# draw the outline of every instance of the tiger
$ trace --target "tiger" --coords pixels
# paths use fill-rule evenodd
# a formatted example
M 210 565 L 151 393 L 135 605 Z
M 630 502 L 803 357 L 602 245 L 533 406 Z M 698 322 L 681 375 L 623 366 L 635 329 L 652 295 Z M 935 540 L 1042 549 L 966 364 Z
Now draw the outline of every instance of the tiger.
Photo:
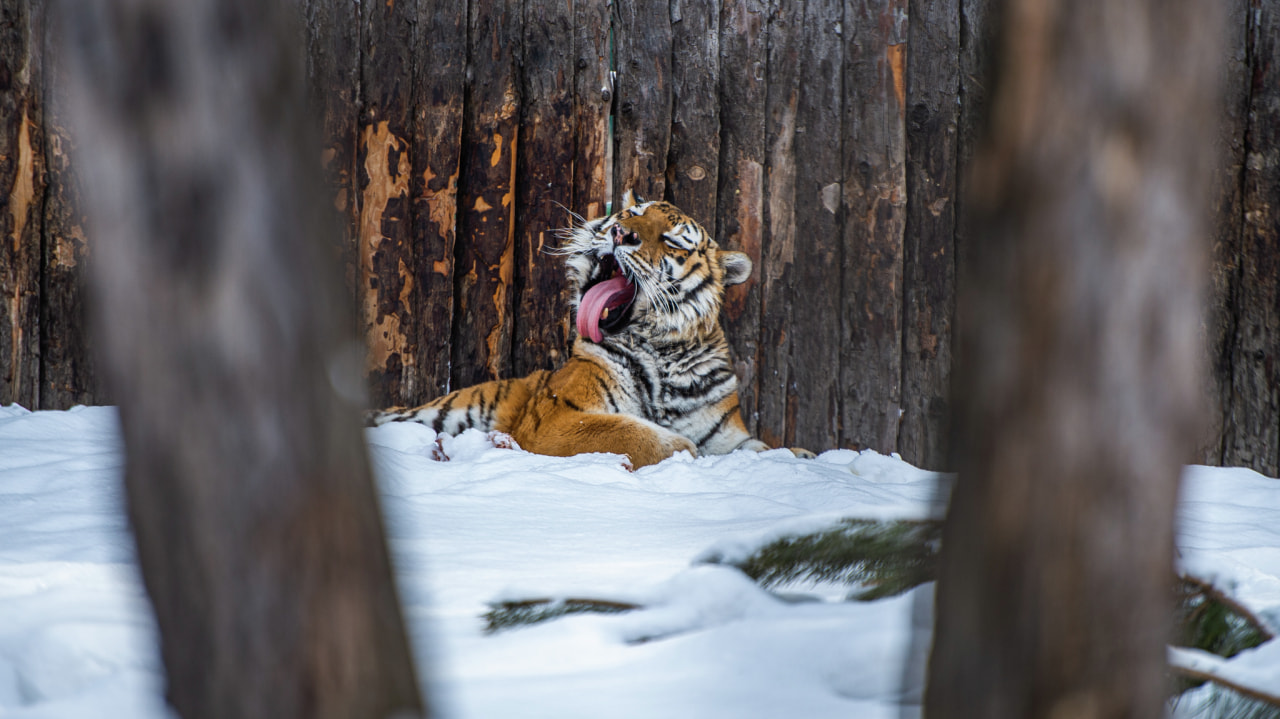
M 682 451 L 694 456 L 725 454 L 740 449 L 762 452 L 770 447 L 748 434 L 741 415 L 736 377 L 720 317 L 726 287 L 746 282 L 754 264 L 746 253 L 721 249 L 698 222 L 672 204 L 663 201 L 635 202 L 629 192 L 623 209 L 611 215 L 579 223 L 561 232 L 565 242 L 556 252 L 564 256 L 577 334 L 567 361 L 557 370 L 539 370 L 521 378 L 497 380 L 454 391 L 416 408 L 395 408 L 374 414 L 371 423 L 420 422 L 440 433 L 455 434 L 470 428 L 508 433 L 523 450 L 555 457 L 597 452 L 625 455 L 633 469 L 655 464 Z M 791 450 L 798 456 L 813 456 L 804 450 Z

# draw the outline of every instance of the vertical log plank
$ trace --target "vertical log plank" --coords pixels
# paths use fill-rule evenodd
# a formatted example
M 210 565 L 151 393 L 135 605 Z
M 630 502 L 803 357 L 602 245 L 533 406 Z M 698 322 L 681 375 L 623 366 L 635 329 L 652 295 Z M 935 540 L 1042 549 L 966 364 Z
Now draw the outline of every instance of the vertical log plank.
M 564 210 L 571 205 L 574 170 L 574 51 L 573 8 L 563 0 L 527 0 L 524 10 L 523 33 L 523 95 L 517 165 L 515 232 L 517 258 L 514 295 L 515 301 L 512 373 L 519 377 L 537 369 L 551 369 L 560 365 L 572 337 L 570 309 L 564 265 L 560 258 L 547 252 L 558 244 L 554 230 L 569 225 L 572 219 Z
M 794 336 L 789 325 L 789 315 L 796 283 L 796 159 L 795 154 L 800 66 L 800 22 L 791 9 L 795 6 L 782 0 L 769 0 L 768 55 L 766 90 L 766 121 L 765 216 L 760 274 L 761 310 L 758 362 L 758 437 L 772 446 L 793 446 L 795 442 L 795 377 L 789 360 Z
M 514 0 L 495 0 L 470 4 L 468 61 L 470 84 L 465 113 L 462 171 L 458 263 L 455 273 L 455 312 L 452 343 L 452 386 L 462 387 L 497 378 L 507 371 L 511 355 L 515 212 L 514 195 L 520 109 L 520 88 L 516 66 L 521 44 L 521 3 Z
M 757 354 L 759 350 L 764 195 L 766 78 L 768 64 L 767 5 L 766 0 L 726 0 L 722 6 L 720 20 L 720 140 L 716 232 L 721 247 L 746 252 L 753 262 L 753 271 L 746 283 L 727 289 L 724 317 L 739 382 L 739 396 L 743 418 L 750 432 L 756 434 L 759 420 L 758 403 Z
M 672 63 L 672 32 L 669 0 L 617 0 L 615 32 L 618 101 L 615 115 L 614 198 L 615 208 L 628 189 L 644 200 L 665 199 L 666 170 L 671 134 L 673 94 Z
M 846 37 L 843 175 L 846 212 L 843 239 L 843 291 L 840 334 L 841 445 L 889 452 L 895 450 L 901 413 L 903 235 L 907 203 L 904 118 L 907 76 L 907 0 L 852 0 L 846 4 Z
M 796 284 L 790 309 L 791 367 L 796 380 L 788 389 L 788 423 L 794 425 L 796 443 L 819 451 L 837 446 L 839 441 L 840 403 L 843 399 L 840 384 L 841 346 L 831 338 L 841 335 L 841 273 L 834 269 L 843 266 L 841 222 L 842 188 L 843 107 L 842 82 L 844 56 L 842 34 L 844 0 L 810 0 L 805 5 L 799 36 L 799 88 L 794 146 L 796 174 L 795 197 L 796 237 L 794 267 Z
M 1250 55 L 1252 79 L 1243 194 L 1244 223 L 1241 244 L 1241 278 L 1238 297 L 1230 424 L 1224 456 L 1225 464 L 1246 466 L 1273 477 L 1280 474 L 1280 202 L 1275 198 L 1280 197 L 1280 4 L 1253 0 L 1250 34 Z
M 322 147 L 319 158 L 331 199 L 331 222 L 342 229 L 337 252 L 342 262 L 345 286 L 353 308 L 360 308 L 360 209 L 358 179 L 360 88 L 361 78 L 360 5 L 342 0 L 308 0 L 305 7 L 308 103 L 313 114 L 319 118 Z
M 609 44 L 610 13 L 608 0 L 574 0 L 574 52 L 576 57 L 574 69 L 574 128 L 576 147 L 574 162 L 572 211 L 588 220 L 604 216 L 607 201 L 612 200 L 607 195 L 608 180 L 606 162 L 608 135 L 608 120 L 613 100 L 610 77 Z
M 671 134 L 666 173 L 666 198 L 697 220 L 713 238 L 717 236 L 716 216 L 720 142 L 720 112 L 718 92 L 720 67 L 719 44 L 719 9 L 715 3 L 672 0 L 670 7 L 672 38 L 672 103 Z
M 981 125 L 988 111 L 987 105 L 988 86 L 992 81 L 992 60 L 995 50 L 995 33 L 998 22 L 992 9 L 993 0 L 960 0 L 960 41 L 959 114 L 957 132 L 957 183 L 955 244 L 957 279 L 957 296 L 965 291 L 966 251 L 972 240 L 972 215 L 968 202 L 968 187 L 971 183 L 970 170 L 977 146 Z
M 466 75 L 468 4 L 465 0 L 437 0 L 420 4 L 417 10 L 413 93 L 413 133 L 410 182 L 417 290 L 413 310 L 421 326 L 416 360 L 420 382 L 415 402 L 426 401 L 451 390 L 451 337 L 454 318 L 454 281 L 460 164 L 462 152 L 463 102 L 467 85 Z
M 63 92 L 65 85 L 61 54 L 53 51 L 52 29 L 46 29 L 44 71 L 46 162 L 48 182 L 43 215 L 43 246 L 40 312 L 41 358 L 40 407 L 47 409 L 65 409 L 76 404 L 106 403 L 107 399 L 97 378 L 92 356 L 88 324 L 85 279 L 90 255 L 82 207 L 79 177 L 71 158 L 75 151 L 73 138 L 66 125 Z
M 959 91 L 959 0 L 911 0 L 906 85 L 907 108 L 906 223 L 904 238 L 902 389 L 903 412 L 897 446 L 904 459 L 919 466 L 940 471 L 947 462 L 950 406 L 949 402 L 955 293 L 954 238 L 955 231 L 957 98 Z
M 1224 39 L 1224 57 L 1222 81 L 1223 103 L 1218 129 L 1218 165 L 1215 169 L 1211 261 L 1207 290 L 1204 335 L 1207 371 L 1208 419 L 1195 461 L 1208 464 L 1222 464 L 1232 400 L 1236 299 L 1240 290 L 1240 246 L 1243 224 L 1242 187 L 1245 169 L 1245 139 L 1248 128 L 1249 96 L 1249 0 L 1224 0 L 1227 5 L 1227 32 Z
M 6 205 L 0 212 L 0 404 L 17 403 L 32 409 L 40 406 L 40 301 L 42 201 L 46 190 L 41 61 L 43 3 L 26 0 L 3 0 L 0 4 L 0 194 Z
M 418 282 L 415 272 L 409 191 L 411 170 L 410 141 L 413 127 L 410 104 L 414 39 L 413 32 L 413 4 L 372 2 L 360 4 L 363 49 L 361 71 L 363 101 L 358 158 L 360 189 L 359 285 L 362 329 L 368 344 L 367 369 L 373 406 L 410 405 L 418 398 L 417 347 L 421 326 L 413 310 Z

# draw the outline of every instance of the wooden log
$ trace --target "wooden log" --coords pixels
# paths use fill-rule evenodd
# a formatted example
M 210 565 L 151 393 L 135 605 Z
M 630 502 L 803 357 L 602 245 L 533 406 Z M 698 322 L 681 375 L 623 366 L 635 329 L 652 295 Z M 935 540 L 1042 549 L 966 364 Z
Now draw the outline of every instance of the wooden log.
M 414 113 L 410 184 L 417 290 L 411 311 L 417 315 L 420 328 L 417 361 L 419 381 L 416 402 L 429 400 L 451 390 L 451 339 L 455 308 L 454 285 L 458 214 L 458 188 L 462 154 L 463 102 L 467 86 L 466 76 L 468 3 L 451 0 L 421 3 L 417 10 L 414 80 L 411 98 Z
M 968 203 L 971 170 L 980 132 L 988 111 L 988 89 L 993 77 L 992 65 L 996 52 L 995 39 L 998 22 L 993 15 L 992 5 L 995 0 L 960 0 L 959 111 L 957 134 L 957 179 L 958 193 L 956 199 L 955 257 L 957 296 L 964 292 L 967 282 L 964 274 L 969 264 L 965 254 L 972 243 L 972 215 Z
M 907 82 L 907 2 L 903 0 L 851 0 L 846 4 L 843 163 L 845 219 L 842 241 L 843 296 L 839 310 L 841 321 L 836 341 L 840 363 L 836 393 L 842 399 L 839 411 L 840 445 L 886 452 L 895 451 L 902 408 L 903 286 L 903 235 L 907 208 L 905 110 Z
M 610 181 L 606 158 L 609 135 L 608 124 L 614 96 L 612 85 L 609 55 L 610 12 L 608 0 L 577 0 L 574 4 L 574 52 L 576 57 L 574 69 L 574 128 L 576 143 L 574 163 L 572 211 L 588 220 L 604 216 L 607 203 L 611 201 L 608 191 Z
M 720 71 L 719 38 L 719 9 L 715 3 L 672 0 L 669 7 L 672 37 L 672 101 L 671 132 L 666 173 L 666 198 L 696 219 L 713 238 L 717 236 L 717 199 L 720 141 L 719 75 Z
M 841 382 L 841 346 L 830 339 L 841 335 L 841 276 L 831 268 L 843 266 L 841 221 L 842 207 L 843 152 L 834 149 L 844 147 L 842 73 L 844 60 L 842 34 L 843 0 L 820 0 L 806 3 L 799 35 L 799 88 L 794 146 L 796 172 L 795 191 L 796 241 L 793 267 L 796 281 L 787 331 L 793 333 L 790 362 L 795 380 L 789 389 L 788 406 L 797 408 L 788 421 L 794 425 L 796 444 L 820 451 L 837 446 L 840 440 L 841 402 L 846 401 Z
M 1222 464 L 1231 409 L 1236 320 L 1235 316 L 1241 269 L 1240 247 L 1243 225 L 1242 187 L 1245 170 L 1245 140 L 1248 127 L 1250 84 L 1248 35 L 1250 26 L 1249 0 L 1226 0 L 1227 26 L 1222 82 L 1223 100 L 1217 135 L 1219 164 L 1215 169 L 1212 245 L 1203 342 L 1205 347 L 1208 373 L 1206 387 L 1209 404 L 1205 435 L 1200 440 L 1196 461 L 1207 464 Z
M 958 376 L 958 469 L 943 539 L 925 716 L 992 719 L 1078 716 L 1148 718 L 1164 717 L 1168 688 L 1164 662 L 1171 615 L 1170 573 L 1178 481 L 1201 419 L 1198 335 L 1207 205 L 1219 56 L 1216 0 L 1142 0 L 1119 5 L 1109 0 L 1007 0 L 991 118 L 971 176 L 972 247 L 961 304 Z
M 142 577 L 155 611 L 169 703 L 185 719 L 425 716 L 398 602 L 358 417 L 363 401 L 357 341 L 326 233 L 333 231 L 308 120 L 294 5 L 251 0 L 80 2 L 67 12 L 71 109 L 94 235 L 94 308 L 106 374 L 118 399 L 125 452 L 125 491 Z
M 521 3 L 514 0 L 479 2 L 470 3 L 468 64 L 471 89 L 466 103 L 463 142 L 467 149 L 462 161 L 461 200 L 458 237 L 460 247 L 455 275 L 455 312 L 452 341 L 452 387 L 462 387 L 497 378 L 508 371 L 511 357 L 515 216 L 514 200 L 520 105 L 520 82 L 516 66 L 521 42 Z
M 671 133 L 673 94 L 672 61 L 672 32 L 669 0 L 617 0 L 615 4 L 616 90 L 618 98 L 614 121 L 615 140 L 613 200 L 616 208 L 628 189 L 644 200 L 666 199 L 666 175 Z
M 794 334 L 788 324 L 796 278 L 796 162 L 795 149 L 799 95 L 801 24 L 785 0 L 769 0 L 769 48 L 766 87 L 766 129 L 767 157 L 764 182 L 765 216 L 760 274 L 761 309 L 758 375 L 758 437 L 772 446 L 795 446 L 795 416 L 798 409 L 793 388 L 796 382 L 790 359 Z
M 760 313 L 764 200 L 766 77 L 768 63 L 767 0 L 726 0 L 722 6 L 720 20 L 720 145 L 717 202 L 716 238 L 722 247 L 745 252 L 753 261 L 753 271 L 746 283 L 727 289 L 723 316 L 739 382 L 739 397 L 743 419 L 754 436 L 759 424 L 757 372 L 761 317 Z
M 40 331 L 41 339 L 40 406 L 45 409 L 65 409 L 77 404 L 107 404 L 108 399 L 97 377 L 90 340 L 85 282 L 90 249 L 83 210 L 79 175 L 71 160 L 75 153 L 74 139 L 67 127 L 62 91 L 65 86 L 62 54 L 50 51 L 45 53 L 44 69 L 45 121 L 45 163 L 48 181 L 43 212 L 42 270 L 40 297 Z M 53 48 L 53 38 L 47 35 L 48 47 Z
M 412 3 L 370 3 L 361 3 L 361 82 L 363 107 L 360 120 L 360 142 L 357 161 L 360 172 L 359 300 L 362 330 L 368 345 L 366 367 L 373 406 L 411 405 L 424 396 L 418 386 L 417 356 L 423 326 L 414 310 L 420 293 L 412 232 L 410 189 L 412 166 L 410 143 L 414 126 L 410 101 L 413 75 L 415 11 Z
M 1243 188 L 1243 232 L 1240 245 L 1241 273 L 1235 313 L 1236 324 L 1232 362 L 1232 399 L 1223 459 L 1224 464 L 1250 467 L 1271 477 L 1280 475 L 1280 204 L 1275 199 L 1280 196 L 1280 7 L 1275 2 L 1252 2 L 1250 37 L 1251 90 Z
M 515 189 L 515 238 L 517 258 L 513 292 L 515 299 L 512 374 L 519 377 L 537 369 L 554 369 L 562 363 L 573 337 L 571 312 L 565 269 L 562 260 L 549 252 L 557 246 L 555 230 L 572 224 L 566 209 L 573 202 L 575 92 L 574 13 L 572 6 L 559 0 L 528 0 L 524 9 L 522 113 L 517 160 L 520 170 Z
M 345 288 L 358 317 L 363 295 L 360 274 L 360 197 L 362 168 L 357 164 L 361 143 L 359 123 L 361 84 L 360 5 L 340 0 L 307 0 L 304 8 L 307 61 L 308 106 L 319 119 L 322 145 L 319 160 L 331 199 L 327 206 L 335 227 L 341 228 L 338 245 L 335 249 L 343 267 Z
M 32 409 L 40 407 L 40 301 L 42 206 L 46 190 L 43 106 L 41 94 L 43 2 L 26 0 L 3 0 L 0 4 L 0 195 L 7 204 L 0 216 L 0 404 L 17 403 Z
M 906 210 L 903 268 L 902 417 L 897 447 L 904 459 L 920 467 L 943 470 L 948 462 L 950 395 L 955 288 L 956 133 L 958 120 L 960 19 L 959 0 L 935 2 L 915 0 L 911 3 L 906 76 L 907 119 Z

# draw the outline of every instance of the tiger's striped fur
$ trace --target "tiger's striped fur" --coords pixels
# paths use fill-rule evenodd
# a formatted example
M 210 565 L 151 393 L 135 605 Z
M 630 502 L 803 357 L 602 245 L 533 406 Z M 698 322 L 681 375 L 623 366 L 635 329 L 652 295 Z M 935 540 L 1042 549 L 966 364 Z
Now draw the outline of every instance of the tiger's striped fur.
M 631 206 L 611 216 L 589 221 L 565 232 L 565 255 L 575 311 L 580 311 L 583 295 L 593 286 L 620 273 L 636 290 L 629 306 L 602 313 L 600 342 L 579 335 L 564 366 L 554 371 L 537 371 L 524 378 L 493 381 L 456 391 L 416 408 L 388 410 L 375 416 L 374 423 L 415 420 L 452 435 L 471 427 L 510 433 L 524 450 L 561 457 L 584 452 L 610 452 L 628 455 L 634 467 L 656 463 L 683 449 L 695 454 L 722 454 L 741 448 L 758 451 L 768 447 L 748 434 L 740 415 L 736 378 L 719 318 L 725 286 L 745 281 L 751 272 L 751 261 L 744 253 L 721 250 L 697 222 L 667 202 L 651 202 Z

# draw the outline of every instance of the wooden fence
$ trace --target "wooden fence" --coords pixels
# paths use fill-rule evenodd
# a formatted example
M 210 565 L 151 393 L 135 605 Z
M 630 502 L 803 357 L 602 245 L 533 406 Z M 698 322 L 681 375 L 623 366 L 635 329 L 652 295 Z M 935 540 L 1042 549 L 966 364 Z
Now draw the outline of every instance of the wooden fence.
M 648 0 L 396 1 L 307 0 L 302 3 L 312 99 L 324 133 L 323 168 L 332 189 L 332 217 L 344 227 L 346 280 L 369 346 L 367 367 L 374 404 L 414 404 L 473 382 L 555 366 L 573 337 L 560 262 L 545 252 L 573 212 L 596 217 L 627 188 L 648 199 L 666 198 L 692 213 L 723 245 L 749 253 L 757 265 L 748 283 L 730 290 L 726 312 L 748 425 L 769 443 L 876 448 L 932 468 L 945 465 L 957 258 L 966 248 L 963 168 L 974 147 L 983 101 L 988 13 L 986 0 Z M 1280 472 L 1280 243 L 1280 0 L 1227 0 L 1233 7 L 1217 187 L 1217 222 L 1211 230 L 1213 272 L 1204 332 L 1209 366 L 1210 425 L 1196 459 Z M 110 400 L 96 385 L 88 355 L 78 269 L 94 260 L 67 155 L 71 144 L 57 108 L 58 57 L 47 47 L 43 0 L 0 0 L 0 192 L 4 193 L 0 326 L 0 401 L 49 408 Z

